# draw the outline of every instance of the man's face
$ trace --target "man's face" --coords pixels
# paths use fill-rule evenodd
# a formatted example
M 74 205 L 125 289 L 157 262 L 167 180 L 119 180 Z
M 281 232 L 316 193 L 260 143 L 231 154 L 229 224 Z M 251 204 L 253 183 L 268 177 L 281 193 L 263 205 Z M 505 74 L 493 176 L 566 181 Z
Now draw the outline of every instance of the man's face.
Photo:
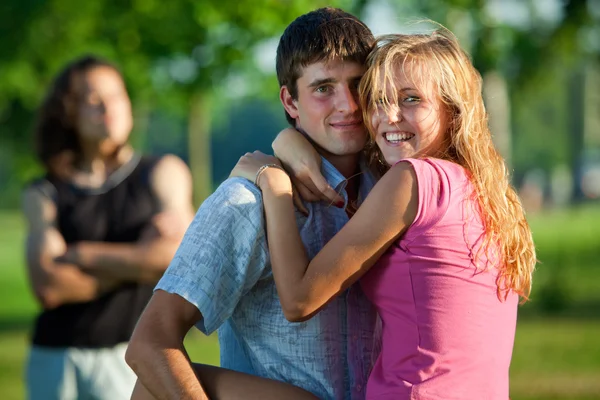
M 131 103 L 122 78 L 112 67 L 100 66 L 83 73 L 75 82 L 77 91 L 81 98 L 78 105 L 78 111 L 76 115 L 76 127 L 82 140 L 101 144 L 109 148 L 124 144 L 127 140 L 131 131 L 133 122 L 132 116 Z
M 297 99 L 293 99 L 284 85 L 281 90 L 281 100 L 288 113 L 296 122 L 296 128 L 305 133 L 315 142 L 319 151 L 325 156 L 329 154 L 340 156 L 356 154 L 362 150 L 367 140 L 367 132 L 364 125 L 358 99 L 358 84 L 366 69 L 363 65 L 353 62 L 337 60 L 315 63 L 303 68 L 301 76 L 297 81 Z

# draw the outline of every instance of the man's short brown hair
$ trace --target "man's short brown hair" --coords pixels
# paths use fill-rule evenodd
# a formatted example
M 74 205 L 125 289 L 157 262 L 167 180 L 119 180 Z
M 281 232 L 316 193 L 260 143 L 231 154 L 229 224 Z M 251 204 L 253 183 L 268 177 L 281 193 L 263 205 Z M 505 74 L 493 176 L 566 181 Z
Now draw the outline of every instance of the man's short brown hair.
M 281 37 L 278 45 L 276 59 L 276 71 L 280 87 L 286 86 L 293 99 L 297 99 L 297 81 L 301 74 L 304 67 L 319 62 L 326 62 L 336 59 L 364 64 L 374 42 L 373 34 L 367 26 L 356 17 L 340 9 L 328 7 L 315 10 L 299 17 L 288 26 Z M 287 120 L 292 126 L 296 123 L 286 111 Z

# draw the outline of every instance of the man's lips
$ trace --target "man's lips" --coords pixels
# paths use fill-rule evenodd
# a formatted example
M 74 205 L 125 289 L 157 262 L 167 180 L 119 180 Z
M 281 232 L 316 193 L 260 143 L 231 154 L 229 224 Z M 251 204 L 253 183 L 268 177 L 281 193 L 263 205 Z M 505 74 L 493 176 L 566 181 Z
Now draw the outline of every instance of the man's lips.
M 361 120 L 352 120 L 350 121 L 331 122 L 330 125 L 333 127 L 342 129 L 347 128 L 353 128 L 358 127 L 363 125 L 363 121 Z

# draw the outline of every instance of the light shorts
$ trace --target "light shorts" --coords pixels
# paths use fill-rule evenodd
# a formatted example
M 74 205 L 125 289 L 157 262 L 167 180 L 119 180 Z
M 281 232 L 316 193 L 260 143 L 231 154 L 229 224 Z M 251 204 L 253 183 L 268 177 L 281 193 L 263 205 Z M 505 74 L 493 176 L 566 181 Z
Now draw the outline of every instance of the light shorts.
M 114 347 L 95 349 L 69 348 L 56 348 L 33 346 L 30 352 L 26 370 L 27 400 L 111 400 L 130 399 L 137 378 L 124 359 L 127 343 L 123 343 Z

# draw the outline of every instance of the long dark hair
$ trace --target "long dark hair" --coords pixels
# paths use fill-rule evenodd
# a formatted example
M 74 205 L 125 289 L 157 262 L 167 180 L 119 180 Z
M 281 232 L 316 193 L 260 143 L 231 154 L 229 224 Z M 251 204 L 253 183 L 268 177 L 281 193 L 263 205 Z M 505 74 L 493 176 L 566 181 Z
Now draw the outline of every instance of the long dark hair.
M 105 60 L 95 56 L 87 55 L 72 61 L 56 76 L 45 98 L 38 111 L 37 122 L 34 133 L 34 143 L 36 155 L 49 174 L 59 174 L 56 170 L 56 158 L 68 153 L 74 163 L 81 155 L 81 146 L 79 140 L 79 135 L 76 129 L 75 121 L 77 105 L 81 100 L 79 94 L 74 92 L 73 83 L 76 77 L 98 67 L 109 67 L 116 71 L 123 80 L 122 75 L 116 66 Z

